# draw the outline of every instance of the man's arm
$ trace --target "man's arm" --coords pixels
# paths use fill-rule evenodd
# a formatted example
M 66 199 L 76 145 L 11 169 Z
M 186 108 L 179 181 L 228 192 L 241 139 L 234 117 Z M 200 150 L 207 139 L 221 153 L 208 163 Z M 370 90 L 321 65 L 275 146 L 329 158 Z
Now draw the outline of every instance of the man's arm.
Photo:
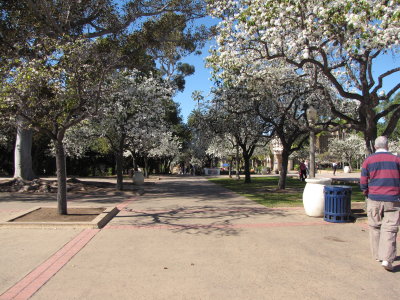
M 367 198 L 368 196 L 368 188 L 369 176 L 368 165 L 366 161 L 364 161 L 362 165 L 361 172 L 360 183 L 360 187 L 363 193 Z

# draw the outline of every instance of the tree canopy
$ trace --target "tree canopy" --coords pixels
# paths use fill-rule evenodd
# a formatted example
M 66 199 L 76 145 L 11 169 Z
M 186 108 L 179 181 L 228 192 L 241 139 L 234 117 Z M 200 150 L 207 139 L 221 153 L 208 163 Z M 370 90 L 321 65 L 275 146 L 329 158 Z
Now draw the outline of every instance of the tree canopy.
M 249 76 L 249 71 L 251 76 L 265 78 L 269 76 L 271 62 L 279 60 L 295 69 L 299 76 L 308 76 L 310 84 L 320 88 L 323 92 L 323 100 L 329 104 L 333 113 L 355 130 L 363 132 L 367 148 L 372 152 L 371 143 L 377 136 L 377 124 L 384 117 L 391 117 L 382 133 L 389 136 L 393 131 L 400 116 L 400 105 L 390 102 L 391 98 L 400 88 L 400 82 L 388 91 L 383 91 L 383 82 L 392 75 L 400 73 L 400 66 L 388 66 L 378 75 L 374 75 L 376 59 L 380 56 L 391 52 L 399 54 L 400 8 L 400 1 L 377 1 L 373 0 L 359 1 L 345 0 L 325 1 L 309 0 L 277 1 L 273 0 L 259 1 L 230 1 L 216 0 L 209 3 L 211 13 L 222 20 L 218 27 L 217 46 L 209 60 L 217 72 L 224 78 L 235 73 L 225 73 L 226 70 L 236 70 L 236 76 Z M 344 101 L 354 101 L 358 107 L 356 116 L 348 115 L 346 111 L 340 110 L 332 100 L 338 96 Z M 383 110 L 376 110 L 382 102 L 391 103 Z M 328 89 L 334 88 L 334 98 Z M 242 74 L 243 67 L 248 70 Z

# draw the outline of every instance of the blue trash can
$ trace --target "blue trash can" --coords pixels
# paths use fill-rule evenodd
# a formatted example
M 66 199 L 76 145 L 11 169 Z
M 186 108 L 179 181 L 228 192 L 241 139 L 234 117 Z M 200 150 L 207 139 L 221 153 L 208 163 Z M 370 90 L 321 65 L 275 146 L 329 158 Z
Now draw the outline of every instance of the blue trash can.
M 324 186 L 324 198 L 325 202 L 324 215 L 324 220 L 328 222 L 339 223 L 352 222 L 351 213 L 351 198 L 352 188 L 349 186 Z

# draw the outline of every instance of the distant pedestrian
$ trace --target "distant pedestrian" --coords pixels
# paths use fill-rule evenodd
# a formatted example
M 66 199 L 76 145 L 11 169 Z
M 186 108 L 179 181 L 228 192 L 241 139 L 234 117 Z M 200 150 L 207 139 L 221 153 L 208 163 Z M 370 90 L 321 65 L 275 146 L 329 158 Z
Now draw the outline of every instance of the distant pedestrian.
M 305 162 L 306 169 L 306 173 L 308 177 L 310 173 L 310 163 L 307 159 Z
M 338 164 L 335 162 L 333 162 L 332 165 L 333 171 L 333 175 L 335 175 L 337 168 Z
M 301 161 L 299 166 L 299 170 L 300 180 L 304 182 L 307 177 L 307 168 L 304 161 Z
M 360 186 L 364 194 L 367 198 L 367 211 L 370 236 L 370 242 L 372 254 L 375 259 L 382 262 L 382 267 L 389 271 L 393 270 L 393 261 L 395 260 L 397 251 L 396 246 L 396 241 L 400 219 L 400 157 L 394 155 L 388 151 L 388 142 L 387 138 L 383 136 L 379 136 L 375 141 L 376 152 L 367 157 L 362 165 L 360 182 Z

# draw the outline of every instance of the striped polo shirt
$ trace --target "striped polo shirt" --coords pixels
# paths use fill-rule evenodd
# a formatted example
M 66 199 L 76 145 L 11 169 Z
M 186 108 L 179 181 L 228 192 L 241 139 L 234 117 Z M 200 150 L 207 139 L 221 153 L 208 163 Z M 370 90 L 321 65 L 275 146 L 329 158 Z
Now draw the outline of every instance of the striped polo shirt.
M 400 201 L 400 157 L 391 153 L 380 149 L 366 158 L 362 165 L 360 184 L 362 191 L 367 195 L 369 199 L 379 201 Z

